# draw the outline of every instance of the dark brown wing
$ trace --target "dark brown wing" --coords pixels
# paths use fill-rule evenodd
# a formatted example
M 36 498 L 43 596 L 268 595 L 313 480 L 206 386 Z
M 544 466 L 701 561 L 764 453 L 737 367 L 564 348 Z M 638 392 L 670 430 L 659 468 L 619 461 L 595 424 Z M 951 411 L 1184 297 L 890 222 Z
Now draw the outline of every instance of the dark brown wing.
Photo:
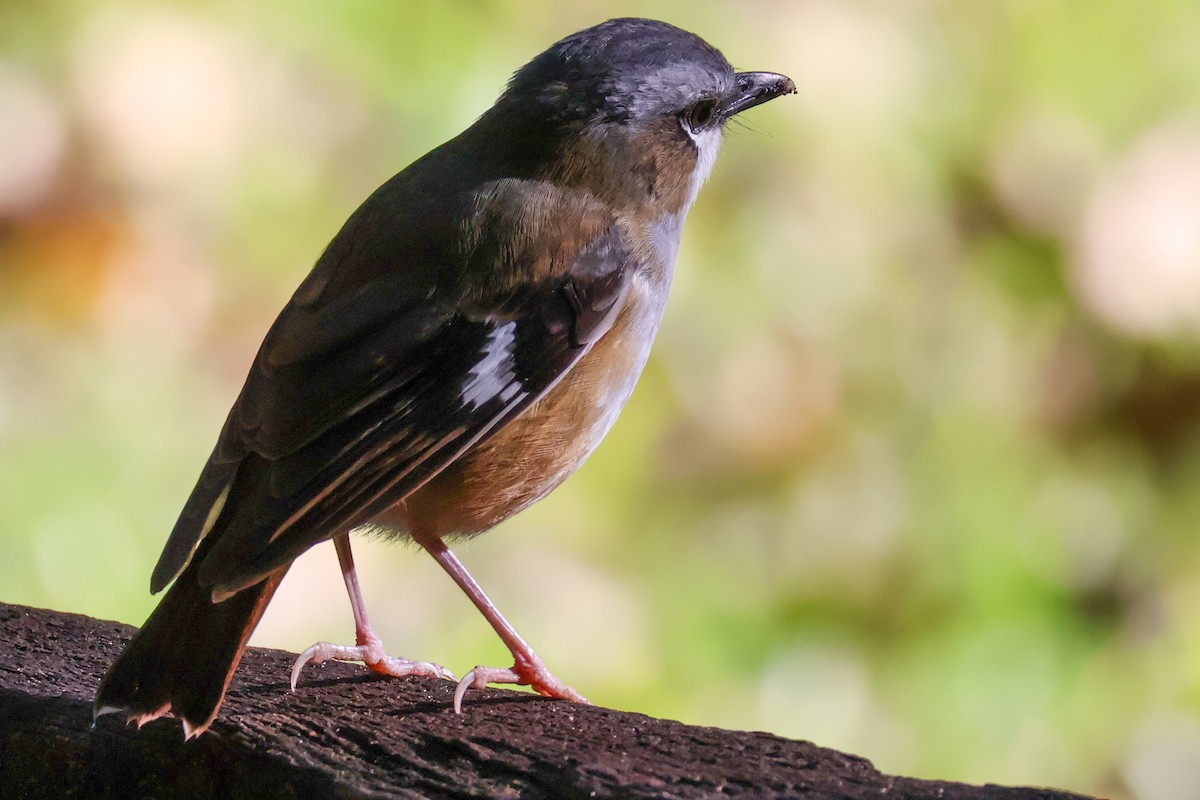
M 312 545 L 372 517 L 411 492 L 546 393 L 611 326 L 636 267 L 634 252 L 619 225 L 594 201 L 538 184 L 505 180 L 479 194 L 456 277 L 414 287 L 401 272 L 345 287 L 332 297 L 322 293 L 321 263 L 279 318 L 268 335 L 210 459 L 169 540 L 152 579 L 152 589 L 162 588 L 184 567 L 202 537 L 219 537 L 201 563 L 200 580 L 222 594 L 253 584 Z M 463 271 L 479 278 L 469 283 L 460 279 Z M 322 263 L 341 246 L 336 239 Z

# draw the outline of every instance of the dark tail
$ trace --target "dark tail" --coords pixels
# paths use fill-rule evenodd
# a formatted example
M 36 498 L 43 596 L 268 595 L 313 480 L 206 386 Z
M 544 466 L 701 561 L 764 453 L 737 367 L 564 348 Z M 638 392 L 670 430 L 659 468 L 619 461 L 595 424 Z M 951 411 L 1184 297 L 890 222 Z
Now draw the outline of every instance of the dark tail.
M 211 589 L 197 582 L 198 565 L 203 559 L 197 556 L 179 576 L 141 629 L 136 633 L 102 679 L 94 703 L 94 716 L 112 712 L 126 712 L 127 719 L 140 725 L 169 712 L 182 720 L 187 739 L 200 734 L 210 725 L 216 715 L 247 642 L 286 570 L 286 566 L 252 587 L 244 589 L 216 604 L 211 601 Z

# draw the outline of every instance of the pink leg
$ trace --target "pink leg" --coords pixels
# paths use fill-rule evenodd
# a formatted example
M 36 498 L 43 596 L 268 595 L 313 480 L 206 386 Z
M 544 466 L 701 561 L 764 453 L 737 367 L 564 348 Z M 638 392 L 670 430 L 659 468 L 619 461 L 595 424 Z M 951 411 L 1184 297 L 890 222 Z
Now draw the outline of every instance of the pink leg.
M 551 673 L 540 658 L 503 616 L 463 565 L 439 537 L 414 534 L 414 538 L 446 571 L 476 606 L 510 650 L 514 658 L 513 668 L 498 668 L 478 666 L 466 673 L 456 689 L 454 707 L 456 713 L 461 713 L 462 701 L 468 688 L 483 688 L 490 683 L 528 685 L 543 695 L 588 704 L 586 699 Z
M 347 532 L 333 538 L 351 605 L 356 627 L 356 646 L 338 645 L 327 642 L 318 642 L 307 649 L 296 659 L 291 672 L 291 688 L 295 690 L 301 670 L 308 663 L 318 664 L 330 659 L 342 661 L 361 661 L 376 672 L 397 677 L 417 675 L 455 680 L 454 675 L 442 666 L 428 662 L 416 661 L 388 656 L 384 650 L 382 642 L 371 626 L 357 577 Z

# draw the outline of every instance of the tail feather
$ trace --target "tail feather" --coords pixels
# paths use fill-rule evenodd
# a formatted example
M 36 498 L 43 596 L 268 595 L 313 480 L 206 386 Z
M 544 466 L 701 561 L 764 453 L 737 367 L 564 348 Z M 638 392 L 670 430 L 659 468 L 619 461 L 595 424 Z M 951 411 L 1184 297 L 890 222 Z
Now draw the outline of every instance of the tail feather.
M 216 526 L 219 518 L 224 510 L 241 462 L 219 461 L 219 444 L 202 472 L 173 529 L 153 571 L 151 579 L 151 593 L 159 592 L 178 576 L 193 557 L 193 553 Z
M 173 584 L 142 628 L 138 630 L 101 681 L 94 703 L 94 715 L 123 711 L 129 720 L 140 725 L 169 712 L 182 720 L 187 738 L 201 734 L 213 722 L 248 640 L 287 569 L 282 568 L 259 583 L 214 604 L 210 589 L 197 581 L 198 559 L 194 560 Z

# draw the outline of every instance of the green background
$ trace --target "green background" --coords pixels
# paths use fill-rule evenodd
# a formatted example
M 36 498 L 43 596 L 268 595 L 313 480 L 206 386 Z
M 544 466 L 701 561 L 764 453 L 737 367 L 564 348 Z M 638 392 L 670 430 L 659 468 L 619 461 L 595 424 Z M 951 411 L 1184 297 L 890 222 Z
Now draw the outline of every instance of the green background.
M 791 74 L 800 94 L 749 112 L 731 127 L 713 177 L 690 215 L 665 326 L 642 384 L 607 442 L 571 482 L 528 512 L 458 552 L 555 672 L 597 703 L 696 723 L 769 731 L 863 754 L 884 770 L 933 778 L 1040 784 L 1143 800 L 1196 798 L 1200 769 L 1200 5 L 1191 0 L 1063 2 L 517 2 L 9 3 L 0 18 L 0 599 L 140 623 L 152 607 L 147 577 L 271 320 L 345 217 L 381 181 L 474 120 L 519 66 L 560 36 L 615 15 L 656 16 L 700 33 L 740 68 Z M 505 649 L 431 560 L 411 549 L 363 542 L 357 551 L 372 615 L 391 652 L 441 662 L 460 673 L 477 663 L 507 665 Z M 297 650 L 320 638 L 347 642 L 353 633 L 331 546 L 320 546 L 296 563 L 254 641 Z

